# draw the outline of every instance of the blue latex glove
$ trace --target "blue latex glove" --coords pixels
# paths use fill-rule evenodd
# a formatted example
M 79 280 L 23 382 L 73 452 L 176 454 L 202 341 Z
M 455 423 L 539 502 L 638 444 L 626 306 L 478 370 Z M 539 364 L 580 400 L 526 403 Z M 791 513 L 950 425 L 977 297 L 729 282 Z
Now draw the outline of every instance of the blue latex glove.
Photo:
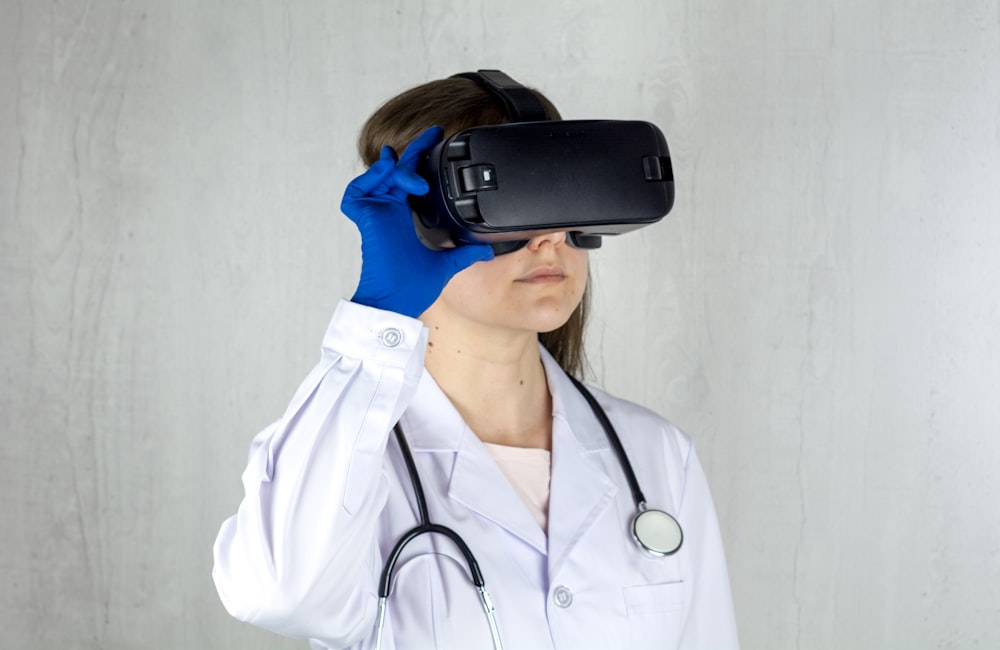
M 421 195 L 428 193 L 428 183 L 415 172 L 419 158 L 441 140 L 443 131 L 440 127 L 433 127 L 423 133 L 407 147 L 397 163 L 392 147 L 383 147 L 380 159 L 346 188 L 340 209 L 358 226 L 362 240 L 362 268 L 360 282 L 351 301 L 417 318 L 434 302 L 453 275 L 479 261 L 493 259 L 493 251 L 489 245 L 464 245 L 445 251 L 432 251 L 422 244 L 416 234 L 407 198 L 408 194 Z

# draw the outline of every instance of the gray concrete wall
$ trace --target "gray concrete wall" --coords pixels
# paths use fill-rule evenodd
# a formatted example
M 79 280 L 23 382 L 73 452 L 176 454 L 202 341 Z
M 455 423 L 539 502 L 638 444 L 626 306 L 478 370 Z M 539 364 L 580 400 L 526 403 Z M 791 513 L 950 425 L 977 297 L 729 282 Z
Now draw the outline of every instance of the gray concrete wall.
M 607 243 L 592 259 L 597 301 L 589 346 L 595 382 L 671 417 L 695 436 L 719 505 L 744 648 L 963 648 L 1000 646 L 1000 218 L 1000 4 L 984 0 L 949 3 L 850 0 L 543 2 L 290 2 L 0 1 L 0 462 L 1 626 L 4 648 L 303 648 L 230 620 L 217 600 L 210 578 L 212 540 L 242 494 L 239 478 L 250 437 L 281 411 L 312 362 L 335 301 L 353 291 L 359 265 L 358 236 L 337 208 L 344 184 L 360 169 L 352 145 L 361 122 L 381 100 L 412 84 L 463 70 L 494 66 L 547 91 L 567 117 L 639 118 L 659 123 L 671 144 L 679 188 L 675 211 L 658 226 Z

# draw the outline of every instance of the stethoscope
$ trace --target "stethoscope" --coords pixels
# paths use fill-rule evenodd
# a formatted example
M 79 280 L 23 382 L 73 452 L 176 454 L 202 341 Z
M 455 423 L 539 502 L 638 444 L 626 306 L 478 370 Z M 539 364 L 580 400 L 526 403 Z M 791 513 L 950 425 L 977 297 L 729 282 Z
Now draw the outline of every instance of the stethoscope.
M 415 538 L 425 533 L 437 533 L 450 539 L 459 549 L 466 561 L 472 581 L 478 592 L 490 628 L 494 650 L 503 650 L 494 614 L 494 608 L 477 561 L 465 541 L 451 528 L 430 522 L 425 496 L 415 462 L 401 427 L 397 422 L 394 430 L 413 488 L 418 510 L 419 524 L 405 533 L 397 542 L 386 560 L 379 582 L 375 649 L 380 650 L 389 594 L 391 589 L 392 575 L 396 563 L 406 545 Z M 639 547 L 654 558 L 675 554 L 683 544 L 683 533 L 680 525 L 674 517 L 660 509 L 648 509 L 636 476 L 618 435 L 603 409 L 588 389 L 572 376 L 567 375 L 591 407 L 615 451 L 627 479 L 637 511 L 630 523 L 631 537 Z

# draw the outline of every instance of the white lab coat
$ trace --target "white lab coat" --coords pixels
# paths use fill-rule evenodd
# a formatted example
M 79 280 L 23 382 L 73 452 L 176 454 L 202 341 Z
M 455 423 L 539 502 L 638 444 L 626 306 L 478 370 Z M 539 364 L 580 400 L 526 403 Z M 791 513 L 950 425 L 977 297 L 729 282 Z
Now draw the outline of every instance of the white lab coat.
M 543 360 L 553 403 L 553 439 L 548 536 L 540 528 L 487 451 L 423 367 L 427 333 L 418 320 L 341 301 L 326 334 L 321 359 L 295 395 L 284 417 L 254 438 L 243 480 L 246 493 L 237 514 L 223 523 L 215 545 L 214 581 L 225 606 L 234 617 L 288 636 L 311 639 L 314 648 L 373 647 L 377 584 L 383 560 L 402 533 L 418 524 L 413 491 L 391 428 L 400 419 L 422 479 L 432 522 L 455 528 L 476 555 L 495 607 L 501 638 L 506 649 L 671 648 L 718 650 L 738 647 L 722 542 L 708 486 L 689 438 L 653 412 L 594 390 L 620 436 L 650 506 L 672 512 L 684 528 L 684 546 L 673 557 L 653 558 L 638 549 L 629 532 L 635 506 L 619 461 L 587 403 L 544 349 Z M 398 563 L 384 631 L 383 648 L 492 648 L 488 624 L 461 555 L 446 538 L 425 534 L 407 546 Z

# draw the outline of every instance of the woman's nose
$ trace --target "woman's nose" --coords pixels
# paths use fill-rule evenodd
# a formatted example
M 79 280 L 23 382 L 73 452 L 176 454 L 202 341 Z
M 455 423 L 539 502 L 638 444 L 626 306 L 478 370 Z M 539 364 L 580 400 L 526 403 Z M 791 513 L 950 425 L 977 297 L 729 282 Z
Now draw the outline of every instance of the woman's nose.
M 549 243 L 554 247 L 565 243 L 566 239 L 566 232 L 564 231 L 556 232 L 535 236 L 528 241 L 528 248 L 531 249 L 536 250 L 544 244 Z

